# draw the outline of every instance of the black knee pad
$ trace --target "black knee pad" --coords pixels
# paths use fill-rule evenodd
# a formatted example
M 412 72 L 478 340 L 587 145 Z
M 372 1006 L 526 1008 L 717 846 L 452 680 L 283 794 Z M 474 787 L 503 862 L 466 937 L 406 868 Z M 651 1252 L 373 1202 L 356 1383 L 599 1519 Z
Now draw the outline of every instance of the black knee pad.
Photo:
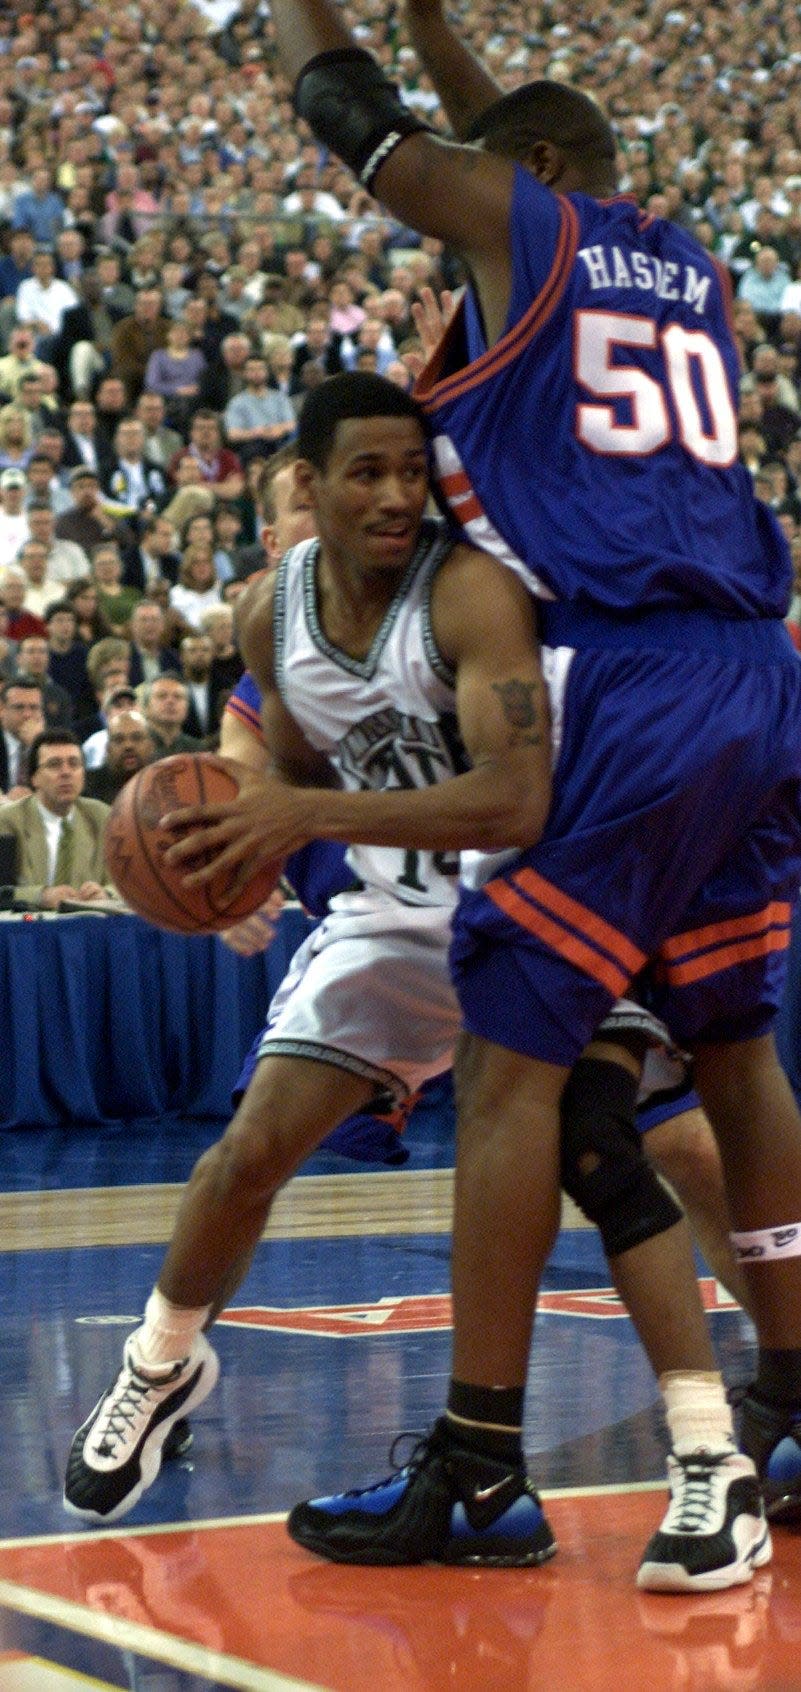
M 563 1094 L 561 1106 L 561 1185 L 590 1221 L 597 1226 L 607 1256 L 614 1256 L 674 1226 L 682 1214 L 645 1157 L 634 1121 L 638 1079 L 620 1065 L 598 1059 L 581 1058 L 574 1066 Z

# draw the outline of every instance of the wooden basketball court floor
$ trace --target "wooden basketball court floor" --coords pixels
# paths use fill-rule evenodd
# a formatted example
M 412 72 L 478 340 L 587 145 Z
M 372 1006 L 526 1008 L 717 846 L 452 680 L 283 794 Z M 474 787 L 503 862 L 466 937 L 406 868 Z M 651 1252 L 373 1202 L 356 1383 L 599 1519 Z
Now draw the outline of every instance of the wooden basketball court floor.
M 637 1593 L 634 1578 L 642 1547 L 664 1511 L 663 1440 L 654 1381 L 626 1316 L 614 1298 L 595 1235 L 566 1217 L 541 1300 L 527 1409 L 526 1448 L 560 1546 L 553 1561 L 533 1571 L 341 1568 L 317 1560 L 290 1542 L 282 1521 L 296 1499 L 384 1476 L 394 1434 L 427 1427 L 442 1405 L 448 1370 L 448 1237 L 451 1183 L 449 1126 L 431 1109 L 411 1135 L 412 1158 L 406 1168 L 378 1173 L 319 1157 L 285 1190 L 248 1281 L 215 1334 L 224 1369 L 217 1390 L 196 1415 L 192 1456 L 168 1468 L 124 1524 L 100 1532 L 66 1517 L 59 1502 L 64 1459 L 72 1433 L 116 1370 L 123 1334 L 134 1323 L 158 1268 L 180 1182 L 201 1146 L 197 1129 L 174 1123 L 157 1130 L 0 1136 L 0 1692 L 207 1692 L 218 1687 L 309 1692 L 753 1692 L 801 1692 L 801 1537 L 777 1531 L 774 1562 L 746 1589 L 686 1599 Z M 744 1317 L 703 1274 L 702 1286 L 728 1381 L 748 1379 L 753 1335 Z

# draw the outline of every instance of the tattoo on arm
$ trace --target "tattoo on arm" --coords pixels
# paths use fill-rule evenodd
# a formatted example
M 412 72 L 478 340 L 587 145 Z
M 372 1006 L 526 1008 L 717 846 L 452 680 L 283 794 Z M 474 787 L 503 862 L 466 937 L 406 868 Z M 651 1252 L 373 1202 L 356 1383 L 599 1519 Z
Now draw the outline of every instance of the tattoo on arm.
M 537 684 L 525 682 L 519 679 L 511 679 L 503 683 L 493 683 L 492 688 L 499 698 L 504 717 L 513 732 L 512 741 L 521 735 L 525 744 L 541 744 L 542 737 L 536 702 Z

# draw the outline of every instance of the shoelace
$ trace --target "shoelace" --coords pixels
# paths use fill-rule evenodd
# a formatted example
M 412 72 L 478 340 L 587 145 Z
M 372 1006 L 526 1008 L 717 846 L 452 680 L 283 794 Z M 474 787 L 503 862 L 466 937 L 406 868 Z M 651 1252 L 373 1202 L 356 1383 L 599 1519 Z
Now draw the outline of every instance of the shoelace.
M 365 1487 L 348 1489 L 341 1496 L 349 1498 L 356 1498 L 377 1492 L 395 1483 L 400 1476 L 407 1472 L 410 1477 L 422 1467 L 433 1448 L 433 1435 L 426 1435 L 416 1431 L 404 1431 L 395 1436 L 389 1451 L 389 1462 L 391 1466 L 391 1473 L 380 1480 Z M 396 1462 L 396 1452 L 404 1440 L 410 1440 L 414 1442 L 408 1457 L 402 1462 Z
M 684 1482 L 680 1498 L 674 1498 L 670 1516 L 669 1531 L 691 1533 L 701 1532 L 714 1516 L 712 1489 L 714 1478 L 725 1457 L 714 1457 L 704 1458 L 690 1457 L 677 1460 L 684 1474 Z
M 114 1459 L 116 1453 L 115 1442 L 124 1440 L 127 1432 L 134 1428 L 138 1415 L 150 1393 L 164 1385 L 164 1381 L 147 1379 L 137 1374 L 129 1365 L 122 1371 L 129 1374 L 129 1381 L 117 1398 L 114 1389 L 109 1396 L 110 1402 L 105 1418 L 105 1424 L 94 1447 L 97 1455 Z

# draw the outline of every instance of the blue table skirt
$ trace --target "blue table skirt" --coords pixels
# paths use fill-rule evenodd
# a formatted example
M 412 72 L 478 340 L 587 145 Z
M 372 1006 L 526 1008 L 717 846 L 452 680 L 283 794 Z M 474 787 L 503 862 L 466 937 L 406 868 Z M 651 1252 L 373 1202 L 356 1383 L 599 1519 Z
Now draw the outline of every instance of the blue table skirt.
M 226 1118 L 230 1113 L 230 1094 L 245 1055 L 265 1019 L 267 1007 L 311 921 L 291 906 L 281 915 L 275 939 L 265 954 L 242 960 L 213 936 L 183 937 L 164 933 L 132 916 L 73 916 L 50 920 L 0 921 L 0 1128 L 44 1127 L 151 1119 L 171 1114 L 188 1118 Z M 801 921 L 794 926 L 786 993 L 777 1028 L 778 1049 L 797 1098 L 801 1097 Z
M 59 1126 L 71 1121 L 86 1124 L 174 1115 L 193 1118 L 226 1117 L 230 1112 L 230 1094 L 243 1058 L 265 1018 L 267 1006 L 310 922 L 299 910 L 290 908 L 282 914 L 275 939 L 266 954 L 241 960 L 214 936 L 183 937 L 162 932 L 133 916 L 69 916 L 53 919 L 0 922 L 0 1024 L 3 1036 L 0 1069 L 0 1127 Z

